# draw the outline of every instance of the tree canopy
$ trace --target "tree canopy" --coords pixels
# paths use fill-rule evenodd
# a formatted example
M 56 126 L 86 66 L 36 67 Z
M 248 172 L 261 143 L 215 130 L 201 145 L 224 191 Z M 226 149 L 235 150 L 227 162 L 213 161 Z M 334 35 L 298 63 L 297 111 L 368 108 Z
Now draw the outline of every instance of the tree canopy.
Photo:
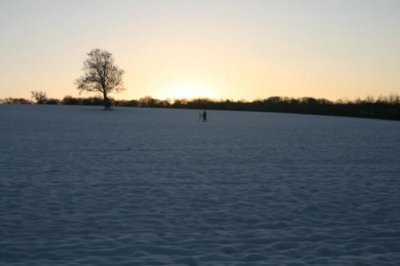
M 84 68 L 83 66 L 84 75 L 80 77 L 76 80 L 77 89 L 81 92 L 97 92 L 101 93 L 103 97 L 104 107 L 108 109 L 111 105 L 108 94 L 112 92 L 118 92 L 124 89 L 122 79 L 124 71 L 115 64 L 114 59 L 111 53 L 107 51 L 98 49 L 94 49 L 87 54 L 88 58 L 84 62 Z

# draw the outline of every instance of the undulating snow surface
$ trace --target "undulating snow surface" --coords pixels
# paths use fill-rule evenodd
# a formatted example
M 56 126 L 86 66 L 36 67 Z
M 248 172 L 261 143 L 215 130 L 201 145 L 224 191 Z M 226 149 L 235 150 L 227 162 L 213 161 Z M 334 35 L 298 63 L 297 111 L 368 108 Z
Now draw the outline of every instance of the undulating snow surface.
M 0 111 L 0 265 L 400 265 L 400 123 L 392 121 L 270 113 L 208 111 L 209 120 L 207 124 L 198 121 L 198 110 L 120 108 L 107 112 L 98 107 L 38 106 L 2 106 Z

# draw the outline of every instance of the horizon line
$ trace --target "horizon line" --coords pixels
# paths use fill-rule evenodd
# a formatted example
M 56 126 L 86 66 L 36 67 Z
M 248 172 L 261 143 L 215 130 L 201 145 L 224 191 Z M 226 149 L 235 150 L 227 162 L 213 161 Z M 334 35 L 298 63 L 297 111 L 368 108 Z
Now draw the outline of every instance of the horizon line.
M 348 97 L 338 98 L 334 100 L 327 98 L 323 97 L 307 96 L 293 97 L 295 96 L 285 96 L 273 95 L 266 97 L 261 97 L 250 99 L 217 98 L 213 97 L 201 97 L 179 98 L 159 98 L 148 95 L 137 98 L 125 99 L 127 98 L 120 98 L 108 97 L 113 100 L 118 101 L 139 101 L 143 99 L 150 99 L 154 100 L 171 102 L 178 101 L 187 101 L 206 100 L 216 102 L 228 101 L 237 102 L 253 102 L 265 100 L 272 98 L 280 98 L 281 100 L 290 99 L 303 99 L 310 98 L 318 100 L 326 100 L 332 102 L 344 101 L 348 102 L 360 100 L 387 100 L 391 98 L 399 98 L 400 94 L 396 93 L 389 93 L 391 94 L 384 95 L 382 94 L 378 96 L 367 95 L 363 97 L 361 96 L 350 98 Z M 61 101 L 65 98 L 69 97 L 78 99 L 97 98 L 102 98 L 101 95 L 97 95 L 84 97 L 78 96 L 66 95 L 61 98 L 51 97 L 46 97 L 46 99 L 58 100 Z M 9 97 L 0 98 L 0 100 L 11 99 L 20 99 L 29 100 L 33 97 L 17 97 L 7 96 Z

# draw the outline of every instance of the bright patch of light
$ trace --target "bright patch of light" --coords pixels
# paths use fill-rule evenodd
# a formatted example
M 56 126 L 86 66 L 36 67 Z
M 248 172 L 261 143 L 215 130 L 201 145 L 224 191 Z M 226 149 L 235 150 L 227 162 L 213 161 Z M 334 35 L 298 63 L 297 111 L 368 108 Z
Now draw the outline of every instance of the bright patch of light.
M 164 88 L 160 93 L 160 98 L 165 99 L 167 98 L 172 99 L 185 99 L 208 98 L 212 99 L 216 97 L 215 89 L 204 83 L 200 83 L 186 82 L 184 83 L 180 83 L 172 84 Z

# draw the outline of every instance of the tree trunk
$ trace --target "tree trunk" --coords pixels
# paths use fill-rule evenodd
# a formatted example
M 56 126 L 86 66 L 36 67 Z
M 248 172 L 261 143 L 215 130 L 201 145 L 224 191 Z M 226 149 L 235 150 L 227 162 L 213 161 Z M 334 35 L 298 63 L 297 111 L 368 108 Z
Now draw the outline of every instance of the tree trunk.
M 111 105 L 110 101 L 107 96 L 107 93 L 105 92 L 103 92 L 103 95 L 104 107 L 106 110 L 110 109 Z

